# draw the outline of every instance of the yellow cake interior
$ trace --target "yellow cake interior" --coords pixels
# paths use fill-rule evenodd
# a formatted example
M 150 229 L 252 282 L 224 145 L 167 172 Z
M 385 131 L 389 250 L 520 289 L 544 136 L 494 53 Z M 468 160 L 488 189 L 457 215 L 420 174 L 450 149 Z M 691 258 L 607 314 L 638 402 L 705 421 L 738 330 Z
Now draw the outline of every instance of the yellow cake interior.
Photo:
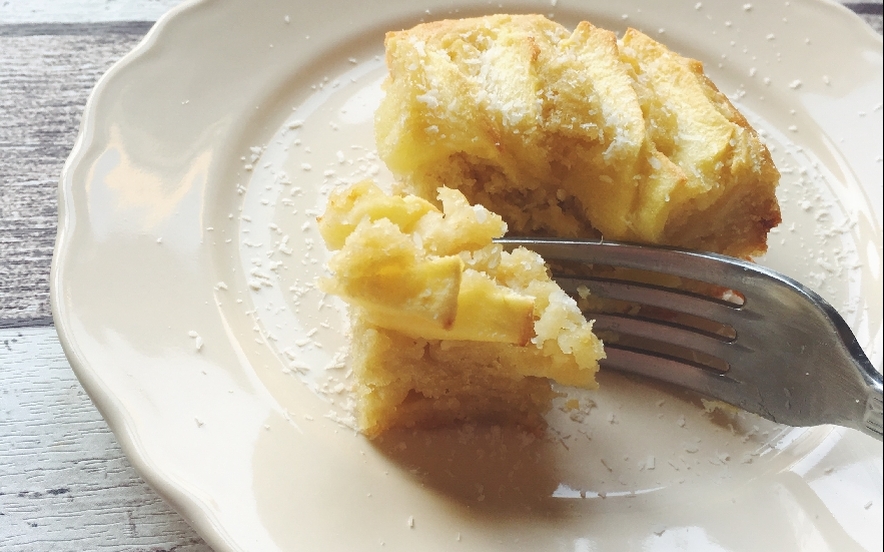
M 334 191 L 318 226 L 333 256 L 327 265 L 333 274 L 322 282 L 324 290 L 340 296 L 351 305 L 352 331 L 351 366 L 354 372 L 360 431 L 373 437 L 392 427 L 436 427 L 464 421 L 490 421 L 519 424 L 530 429 L 539 428 L 555 394 L 549 382 L 594 389 L 598 361 L 603 355 L 602 345 L 574 302 L 549 277 L 544 261 L 536 253 L 520 248 L 508 253 L 491 241 L 505 233 L 506 225 L 499 216 L 478 205 L 470 205 L 461 192 L 448 188 L 438 189 L 439 206 L 412 195 L 389 195 L 368 181 Z

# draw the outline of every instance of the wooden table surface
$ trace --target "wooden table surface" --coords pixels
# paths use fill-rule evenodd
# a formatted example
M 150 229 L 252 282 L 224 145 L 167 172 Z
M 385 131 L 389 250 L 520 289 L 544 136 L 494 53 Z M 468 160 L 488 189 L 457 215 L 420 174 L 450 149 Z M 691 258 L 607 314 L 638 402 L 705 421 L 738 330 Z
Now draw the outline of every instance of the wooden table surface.
M 73 374 L 58 341 L 50 313 L 48 277 L 57 224 L 57 184 L 62 165 L 74 143 L 83 107 L 96 80 L 143 37 L 160 15 L 177 4 L 179 0 L 0 0 L 0 551 L 147 551 L 206 552 L 210 550 L 198 535 L 146 485 L 130 465 L 110 431 Z M 881 34 L 882 26 L 882 0 L 847 4 Z

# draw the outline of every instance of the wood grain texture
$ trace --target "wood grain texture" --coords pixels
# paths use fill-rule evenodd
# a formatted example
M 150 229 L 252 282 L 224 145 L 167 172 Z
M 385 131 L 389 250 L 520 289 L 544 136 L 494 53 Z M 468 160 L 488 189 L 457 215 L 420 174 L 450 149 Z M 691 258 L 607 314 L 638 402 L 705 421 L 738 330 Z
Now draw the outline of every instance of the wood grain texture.
M 884 22 L 884 2 L 880 0 L 863 2 L 841 2 L 847 7 L 856 13 L 878 33 L 882 35 L 882 22 Z
M 46 324 L 50 319 L 48 278 L 57 225 L 57 185 L 63 164 L 73 145 L 86 99 L 100 76 L 139 41 L 150 27 L 151 23 L 97 24 L 71 26 L 45 25 L 0 25 L 0 181 L 0 327 Z
M 0 549 L 9 552 L 101 551 L 114 552 L 145 551 L 210 552 L 209 548 L 182 519 L 148 487 L 128 463 L 114 437 L 75 377 L 64 355 L 53 328 L 0 329 L 0 493 Z
M 92 22 L 111 21 L 155 20 L 168 10 L 180 3 L 182 0 L 0 0 L 0 23 Z

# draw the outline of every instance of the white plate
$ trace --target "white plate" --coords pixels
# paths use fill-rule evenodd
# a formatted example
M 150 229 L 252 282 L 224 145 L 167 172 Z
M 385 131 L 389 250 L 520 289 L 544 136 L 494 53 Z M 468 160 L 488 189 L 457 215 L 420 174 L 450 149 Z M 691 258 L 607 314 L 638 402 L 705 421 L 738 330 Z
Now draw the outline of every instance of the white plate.
M 390 179 L 374 154 L 371 116 L 380 94 L 384 32 L 432 19 L 506 11 L 547 13 L 569 26 L 584 18 L 618 31 L 631 24 L 705 64 L 710 75 L 764 133 L 782 173 L 783 226 L 771 237 L 771 253 L 762 261 L 816 287 L 842 311 L 879 368 L 882 360 L 882 39 L 840 6 L 817 1 L 743 3 L 733 2 L 485 2 L 422 0 L 382 2 L 266 0 L 190 3 L 162 19 L 138 48 L 102 78 L 87 107 L 81 133 L 62 178 L 60 230 L 52 278 L 55 321 L 72 366 L 140 473 L 218 550 L 614 550 L 618 549 L 787 550 L 882 549 L 882 444 L 848 430 L 790 430 L 744 415 L 706 414 L 693 397 L 607 374 L 596 394 L 576 394 L 581 410 L 554 409 L 548 438 L 532 440 L 510 429 L 394 433 L 372 444 L 347 426 L 347 398 L 337 385 L 346 380 L 345 318 L 340 305 L 311 287 L 326 257 L 313 222 L 331 186 L 365 176 Z

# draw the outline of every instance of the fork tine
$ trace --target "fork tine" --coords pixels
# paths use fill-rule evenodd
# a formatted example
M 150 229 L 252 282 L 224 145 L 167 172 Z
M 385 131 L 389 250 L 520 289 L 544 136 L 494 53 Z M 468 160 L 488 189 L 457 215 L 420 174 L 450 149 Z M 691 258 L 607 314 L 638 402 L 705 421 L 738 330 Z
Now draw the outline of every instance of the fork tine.
M 566 292 L 574 296 L 580 292 L 581 286 L 588 286 L 591 295 L 646 305 L 716 321 L 721 324 L 732 326 L 746 317 L 740 313 L 739 306 L 729 302 L 681 290 L 637 282 L 590 277 L 578 278 L 563 276 L 553 273 L 555 280 Z
M 734 396 L 734 387 L 740 384 L 723 373 L 716 373 L 688 364 L 681 359 L 673 358 L 664 355 L 649 353 L 627 347 L 621 347 L 616 344 L 606 344 L 606 358 L 601 361 L 601 365 L 605 368 L 635 374 L 670 383 L 695 391 L 708 396 L 721 398 Z M 740 404 L 734 400 L 733 404 Z
M 532 249 L 548 261 L 569 261 L 586 264 L 598 264 L 623 267 L 678 276 L 685 279 L 696 280 L 740 291 L 754 275 L 761 272 L 777 279 L 782 277 L 753 263 L 713 253 L 692 251 L 661 246 L 650 247 L 616 242 L 596 242 L 560 239 L 504 238 L 496 241 L 507 247 L 522 246 Z
M 731 365 L 735 355 L 747 352 L 746 348 L 739 344 L 723 338 L 717 335 L 711 334 L 677 324 L 658 320 L 648 320 L 627 315 L 616 314 L 592 313 L 595 320 L 594 329 L 598 331 L 611 331 L 623 336 L 630 336 L 659 343 L 663 343 L 704 354 L 721 360 L 727 366 Z M 654 351 L 651 345 L 644 346 L 640 344 L 636 346 L 649 351 Z
M 762 391 L 753 383 L 734 378 L 728 373 L 717 373 L 691 365 L 680 359 L 671 358 L 664 355 L 651 354 L 614 344 L 606 346 L 607 358 L 602 361 L 603 367 L 623 372 L 634 374 L 669 383 L 693 391 L 710 398 L 717 399 L 755 413 L 773 421 L 779 421 L 776 416 L 767 410 Z

